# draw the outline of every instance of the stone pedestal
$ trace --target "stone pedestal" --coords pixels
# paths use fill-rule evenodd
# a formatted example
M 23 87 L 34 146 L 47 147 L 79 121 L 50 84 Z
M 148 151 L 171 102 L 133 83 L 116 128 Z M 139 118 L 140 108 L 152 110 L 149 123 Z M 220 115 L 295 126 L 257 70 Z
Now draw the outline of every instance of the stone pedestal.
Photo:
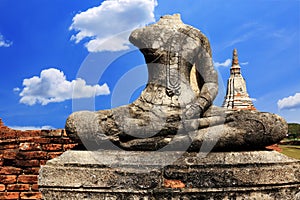
M 174 152 L 144 152 L 110 151 L 103 151 L 94 152 L 86 151 L 68 151 L 61 156 L 49 161 L 41 168 L 39 178 L 39 186 L 45 200 L 62 200 L 89 199 L 93 200 L 106 199 L 112 200 L 127 199 L 167 199 L 185 199 L 204 200 L 208 199 L 249 200 L 269 200 L 273 199 L 284 200 L 296 199 L 299 195 L 300 181 L 300 161 L 289 158 L 277 152 L 271 151 L 231 152 L 196 153 Z

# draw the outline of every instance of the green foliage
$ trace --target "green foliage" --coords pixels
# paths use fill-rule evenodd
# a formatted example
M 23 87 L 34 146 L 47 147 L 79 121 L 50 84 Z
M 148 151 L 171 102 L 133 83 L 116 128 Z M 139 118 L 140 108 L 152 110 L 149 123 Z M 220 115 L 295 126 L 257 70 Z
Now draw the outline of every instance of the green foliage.
M 295 139 L 300 138 L 300 124 L 293 123 L 289 123 L 288 126 L 289 133 L 288 134 L 288 138 L 293 139 Z

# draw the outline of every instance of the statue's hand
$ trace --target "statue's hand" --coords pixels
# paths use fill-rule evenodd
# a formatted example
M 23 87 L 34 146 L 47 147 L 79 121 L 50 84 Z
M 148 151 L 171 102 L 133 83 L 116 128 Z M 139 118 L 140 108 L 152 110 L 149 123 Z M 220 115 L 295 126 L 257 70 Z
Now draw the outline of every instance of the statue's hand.
M 202 116 L 203 112 L 203 111 L 199 105 L 195 104 L 189 104 L 191 105 L 187 105 L 185 109 L 183 111 L 183 116 L 185 119 L 200 118 Z

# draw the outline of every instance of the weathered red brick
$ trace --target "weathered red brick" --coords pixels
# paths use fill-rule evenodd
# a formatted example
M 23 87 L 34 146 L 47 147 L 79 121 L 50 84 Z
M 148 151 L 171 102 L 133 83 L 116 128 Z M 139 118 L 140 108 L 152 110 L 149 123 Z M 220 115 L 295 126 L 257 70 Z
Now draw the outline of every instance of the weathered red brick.
M 42 144 L 42 149 L 46 151 L 62 151 L 62 144 L 44 144 L 43 146 Z
M 164 182 L 164 187 L 169 188 L 182 188 L 186 187 L 184 183 L 180 180 L 169 180 L 165 179 Z
M 4 184 L 0 184 L 0 191 L 5 191 L 6 188 Z
M 64 144 L 63 147 L 64 151 L 66 151 L 74 148 L 79 145 L 77 144 Z
M 39 192 L 22 192 L 20 195 L 20 199 L 33 199 L 35 200 L 40 199 L 42 198 L 42 194 Z
M 38 175 L 20 175 L 18 178 L 18 183 L 32 183 L 36 184 L 38 180 Z
M 16 166 L 31 167 L 35 167 L 40 166 L 40 164 L 39 160 L 15 160 L 14 163 Z
M 18 153 L 16 158 L 19 159 L 24 159 L 28 160 L 37 159 L 46 159 L 47 155 L 47 152 L 39 151 L 34 151 L 30 152 L 20 152 Z
M 39 169 L 41 168 L 37 167 L 30 167 L 32 168 L 27 168 L 23 170 L 24 174 L 37 175 L 39 174 Z
M 77 143 L 72 140 L 73 139 L 67 138 L 51 138 L 50 141 L 50 143 L 55 144 L 66 144 Z
M 19 148 L 21 151 L 36 151 L 41 150 L 41 145 L 39 143 L 25 142 L 24 143 L 20 143 Z
M 3 158 L 6 159 L 15 159 L 18 152 L 18 150 L 4 150 L 3 153 Z
M 62 129 L 57 129 L 55 130 L 43 130 L 41 131 L 41 135 L 45 137 L 60 137 L 64 134 L 63 133 Z
M 39 188 L 38 184 L 32 184 L 31 189 L 33 191 L 38 191 L 39 189 Z
M 15 175 L 0 175 L 0 183 L 5 184 L 11 184 L 16 182 L 17 178 L 17 176 Z
M 22 131 L 18 133 L 19 137 L 36 137 L 41 135 L 41 131 L 39 130 L 29 130 L 25 131 Z
M 41 165 L 46 165 L 46 162 L 49 160 L 40 160 L 40 165 L 43 166 Z
M 2 144 L 4 145 L 0 145 L 0 149 L 2 150 L 13 149 L 17 149 L 18 147 L 18 145 L 16 144 Z
M 7 186 L 7 190 L 10 191 L 29 191 L 30 189 L 30 185 L 28 184 L 11 184 Z
M 63 152 L 49 152 L 47 157 L 48 159 L 52 159 L 57 157 L 61 155 Z
M 64 128 L 63 131 L 62 136 L 64 137 L 68 137 L 67 133 L 66 132 Z
M 19 194 L 21 193 L 17 192 L 0 192 L 0 199 L 3 200 L 12 200 L 19 199 Z
M 23 169 L 9 166 L 5 166 L 0 169 L 0 174 L 3 175 L 11 175 L 20 174 L 22 170 Z
M 3 158 L 3 154 L 0 154 L 0 166 L 4 165 L 3 164 L 3 160 L 4 162 Z
M 13 139 L 18 138 L 18 131 L 12 130 L 13 129 L 9 129 L 6 131 L 2 132 L 1 137 L 1 139 Z
M 30 142 L 34 143 L 47 144 L 51 141 L 50 140 L 49 138 L 33 137 L 20 137 L 19 140 L 21 142 Z
M 13 139 L 6 139 L 0 138 L 0 141 L 1 147 L 3 147 L 3 145 L 15 144 L 18 143 L 18 139 L 17 138 Z M 1 148 L 1 149 L 5 149 L 3 148 Z M 1 131 L 0 134 L 1 136 Z

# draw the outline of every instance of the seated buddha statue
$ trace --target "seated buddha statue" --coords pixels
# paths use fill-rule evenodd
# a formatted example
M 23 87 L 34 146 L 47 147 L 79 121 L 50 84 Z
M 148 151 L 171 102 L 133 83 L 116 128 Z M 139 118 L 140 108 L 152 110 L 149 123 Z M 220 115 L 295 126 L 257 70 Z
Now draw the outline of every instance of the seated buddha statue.
M 158 22 L 133 31 L 128 40 L 139 49 L 145 58 L 148 70 L 148 81 L 139 98 L 130 104 L 107 110 L 102 110 L 94 112 L 88 111 L 73 112 L 68 118 L 66 124 L 67 135 L 80 139 L 83 143 L 96 149 L 102 149 L 114 146 L 126 150 L 141 150 L 145 151 L 164 150 L 178 150 L 197 151 L 201 150 L 214 151 L 230 151 L 257 150 L 278 142 L 285 137 L 287 130 L 287 125 L 284 119 L 274 114 L 247 110 L 231 111 L 212 105 L 218 93 L 218 76 L 213 64 L 210 44 L 206 36 L 199 30 L 182 22 L 179 14 L 162 16 Z M 191 74 L 196 76 L 196 89 L 192 83 Z M 197 70 L 192 70 L 193 66 Z

